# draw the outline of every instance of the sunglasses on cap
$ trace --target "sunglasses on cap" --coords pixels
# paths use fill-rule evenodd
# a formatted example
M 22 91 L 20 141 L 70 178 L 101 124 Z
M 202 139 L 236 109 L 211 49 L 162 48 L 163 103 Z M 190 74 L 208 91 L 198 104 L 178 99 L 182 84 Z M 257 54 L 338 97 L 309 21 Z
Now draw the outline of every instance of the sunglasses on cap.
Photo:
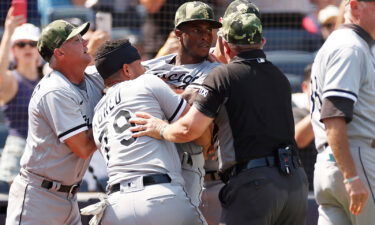
M 16 46 L 20 48 L 24 48 L 27 44 L 28 45 L 31 47 L 35 47 L 37 46 L 37 42 L 36 41 L 32 41 L 24 42 L 26 41 L 22 41 L 15 43 L 15 47 Z

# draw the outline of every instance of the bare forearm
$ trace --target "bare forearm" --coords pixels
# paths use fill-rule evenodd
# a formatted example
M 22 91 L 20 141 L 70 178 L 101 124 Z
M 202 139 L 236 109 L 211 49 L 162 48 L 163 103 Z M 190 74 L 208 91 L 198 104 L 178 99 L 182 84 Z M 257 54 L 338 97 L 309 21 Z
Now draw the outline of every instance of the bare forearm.
M 0 88 L 1 90 L 1 86 L 4 84 L 4 80 L 9 66 L 9 56 L 11 45 L 10 41 L 11 39 L 11 34 L 6 30 L 5 29 L 0 45 Z
M 353 177 L 357 175 L 356 168 L 352 156 L 350 152 L 348 139 L 347 132 L 347 126 L 344 118 L 336 117 L 338 118 L 332 118 L 324 120 L 325 125 L 327 130 L 327 135 L 328 143 L 331 148 L 336 161 L 337 162 L 342 173 L 345 179 Z
M 195 132 L 191 129 L 190 129 L 189 125 L 185 123 L 181 120 L 182 121 L 178 121 L 175 123 L 167 125 L 164 129 L 163 136 L 165 140 L 176 143 L 184 143 L 192 141 L 198 138 L 203 134 L 201 133 Z
M 307 146 L 313 141 L 314 137 L 313 129 L 311 123 L 310 115 L 308 115 L 300 121 L 295 125 L 295 138 L 297 145 L 299 148 L 303 148 Z

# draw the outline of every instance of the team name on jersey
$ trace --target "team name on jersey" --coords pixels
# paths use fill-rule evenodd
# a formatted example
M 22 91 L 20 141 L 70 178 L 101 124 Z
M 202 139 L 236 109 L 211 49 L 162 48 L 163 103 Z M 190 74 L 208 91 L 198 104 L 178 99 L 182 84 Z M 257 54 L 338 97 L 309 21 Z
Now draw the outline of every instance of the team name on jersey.
M 105 105 L 101 110 L 101 112 L 99 112 L 98 122 L 101 123 L 104 118 L 109 115 L 109 114 L 115 107 L 121 103 L 121 98 L 120 91 L 117 91 L 117 93 L 107 100 Z
M 193 77 L 188 71 L 160 71 L 156 72 L 152 71 L 153 74 L 166 81 L 166 83 L 167 83 L 176 87 L 176 88 L 180 88 L 184 89 L 189 85 L 199 78 L 195 73 Z

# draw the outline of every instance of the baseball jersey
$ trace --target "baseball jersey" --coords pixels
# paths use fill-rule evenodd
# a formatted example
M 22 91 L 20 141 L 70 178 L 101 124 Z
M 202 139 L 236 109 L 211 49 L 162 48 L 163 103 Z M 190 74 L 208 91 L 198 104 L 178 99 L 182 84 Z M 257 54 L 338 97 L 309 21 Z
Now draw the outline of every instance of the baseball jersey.
M 321 121 L 321 112 L 323 100 L 328 97 L 340 97 L 348 99 L 354 102 L 353 117 L 351 122 L 347 124 L 348 135 L 349 139 L 360 138 L 375 138 L 375 85 L 375 62 L 370 50 L 369 44 L 352 29 L 348 28 L 343 28 L 335 31 L 331 34 L 317 54 L 312 69 L 311 101 L 310 108 L 312 115 L 312 121 L 315 137 L 315 143 L 319 152 L 322 146 L 327 143 L 325 127 Z
M 212 69 L 221 63 L 213 63 L 209 61 L 205 60 L 203 62 L 196 64 L 174 65 L 173 61 L 174 61 L 177 54 L 170 54 L 165 56 L 142 62 L 142 65 L 146 67 L 147 72 L 157 76 L 163 79 L 167 83 L 175 88 L 184 89 L 188 86 L 194 88 L 194 87 L 199 88 L 208 74 Z
M 155 117 L 172 122 L 179 118 L 187 103 L 181 97 L 173 92 L 161 79 L 149 74 L 145 74 L 135 79 L 119 83 L 109 88 L 106 94 L 100 101 L 96 107 L 93 125 L 94 138 L 96 143 L 107 163 L 107 170 L 109 178 L 108 184 L 112 185 L 128 179 L 143 175 L 158 173 L 168 174 L 172 178 L 173 182 L 184 184 L 181 174 L 181 167 L 179 158 L 174 144 L 163 140 L 158 140 L 147 136 L 136 138 L 132 138 L 129 129 L 132 125 L 128 121 L 133 115 L 137 111 L 147 112 Z
M 221 64 L 216 62 L 213 63 L 206 60 L 200 63 L 196 64 L 174 65 L 173 61 L 174 61 L 177 54 L 170 54 L 168 55 L 143 62 L 142 63 L 147 69 L 146 73 L 155 75 L 161 78 L 168 84 L 173 87 L 180 89 L 191 88 L 199 88 L 210 71 L 217 66 Z M 188 143 L 176 143 L 179 153 L 187 152 L 191 154 L 197 154 L 202 152 L 202 148 L 194 143 L 190 142 Z
M 21 166 L 30 172 L 44 177 L 50 180 L 58 181 L 65 185 L 71 185 L 80 181 L 86 170 L 90 159 L 82 159 L 72 152 L 64 142 L 68 138 L 88 129 L 91 125 L 93 116 L 93 109 L 102 96 L 101 92 L 104 87 L 103 80 L 98 73 L 90 75 L 85 74 L 85 79 L 80 86 L 75 85 L 68 80 L 64 75 L 57 71 L 53 71 L 48 75 L 44 77 L 36 87 L 32 95 L 29 106 L 29 126 L 27 142 L 24 154 L 21 159 Z

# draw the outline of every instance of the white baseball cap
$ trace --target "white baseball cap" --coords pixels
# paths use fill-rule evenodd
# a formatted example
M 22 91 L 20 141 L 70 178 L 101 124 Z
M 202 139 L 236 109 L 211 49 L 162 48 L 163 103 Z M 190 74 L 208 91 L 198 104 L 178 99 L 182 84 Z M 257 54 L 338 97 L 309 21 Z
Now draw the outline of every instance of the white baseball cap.
M 318 16 L 318 20 L 321 24 L 325 24 L 330 19 L 334 17 L 337 17 L 339 13 L 339 11 L 338 7 L 333 5 L 330 5 L 319 11 Z
M 14 32 L 11 38 L 11 40 L 12 44 L 18 40 L 27 40 L 38 41 L 40 34 L 40 29 L 32 24 L 28 23 L 26 23 L 19 26 L 17 27 Z

